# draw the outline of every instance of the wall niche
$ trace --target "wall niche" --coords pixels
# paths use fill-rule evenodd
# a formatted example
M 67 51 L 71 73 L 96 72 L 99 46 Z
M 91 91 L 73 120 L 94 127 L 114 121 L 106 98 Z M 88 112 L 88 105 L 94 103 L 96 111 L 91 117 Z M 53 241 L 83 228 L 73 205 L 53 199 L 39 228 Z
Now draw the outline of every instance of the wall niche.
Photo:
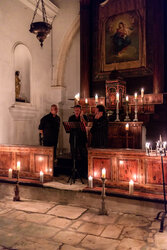
M 31 102 L 30 98 L 30 94 L 31 74 L 31 56 L 29 51 L 27 47 L 23 44 L 18 44 L 15 46 L 14 53 L 14 67 L 15 73 L 14 77 L 15 85 L 15 101 L 18 102 L 22 102 L 29 103 Z

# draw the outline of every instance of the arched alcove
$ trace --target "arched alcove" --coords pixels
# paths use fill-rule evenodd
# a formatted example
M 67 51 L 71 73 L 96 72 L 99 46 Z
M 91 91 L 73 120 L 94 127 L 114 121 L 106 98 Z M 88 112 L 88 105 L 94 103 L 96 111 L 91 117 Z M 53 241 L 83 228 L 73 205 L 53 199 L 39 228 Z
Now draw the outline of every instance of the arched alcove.
M 27 47 L 23 44 L 19 44 L 15 46 L 14 51 L 14 65 L 15 73 L 18 72 L 19 72 L 19 77 L 21 85 L 20 89 L 19 98 L 17 97 L 16 101 L 19 102 L 26 102 L 30 103 L 30 91 L 31 73 L 31 56 L 29 51 Z

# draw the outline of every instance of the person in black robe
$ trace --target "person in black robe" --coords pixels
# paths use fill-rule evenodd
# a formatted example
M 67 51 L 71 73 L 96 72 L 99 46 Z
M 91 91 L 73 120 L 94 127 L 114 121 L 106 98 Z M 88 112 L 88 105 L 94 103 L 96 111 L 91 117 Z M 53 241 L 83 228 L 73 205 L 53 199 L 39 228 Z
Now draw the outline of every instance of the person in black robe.
M 91 128 L 90 132 L 92 136 L 91 141 L 91 147 L 96 148 L 105 148 L 107 147 L 108 131 L 108 121 L 105 113 L 105 109 L 103 105 L 97 105 L 95 111 L 95 115 L 92 128 Z
M 75 105 L 74 108 L 74 115 L 70 116 L 68 121 L 71 122 L 82 122 L 83 129 L 85 126 L 85 128 L 82 132 L 81 128 L 76 131 L 71 131 L 70 134 L 70 138 L 69 138 L 71 153 L 73 159 L 74 155 L 74 153 L 77 160 L 77 165 L 79 165 L 80 165 L 80 169 L 79 170 L 81 173 L 82 177 L 88 178 L 87 177 L 87 137 L 86 132 L 87 116 L 83 114 L 83 111 L 81 111 L 81 106 L 79 105 Z M 74 148 L 74 137 L 76 133 L 76 148 Z M 79 160 L 80 160 L 80 164 L 79 164 Z
M 43 139 L 43 146 L 53 146 L 54 148 L 54 158 L 56 158 L 56 152 L 58 140 L 58 137 L 60 125 L 60 118 L 57 114 L 58 110 L 57 105 L 53 104 L 51 107 L 50 113 L 41 118 L 39 128 L 41 136 Z

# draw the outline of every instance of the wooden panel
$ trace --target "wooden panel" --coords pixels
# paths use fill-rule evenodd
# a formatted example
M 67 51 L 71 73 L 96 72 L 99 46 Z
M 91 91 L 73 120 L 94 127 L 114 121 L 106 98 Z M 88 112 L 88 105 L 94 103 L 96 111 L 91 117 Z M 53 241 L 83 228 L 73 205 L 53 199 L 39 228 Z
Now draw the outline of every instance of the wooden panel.
M 146 172 L 146 183 L 151 184 L 161 184 L 163 183 L 162 176 L 162 170 L 161 161 L 159 160 L 149 160 L 147 161 Z M 164 171 L 165 183 L 167 183 L 167 163 L 164 163 Z
M 118 181 L 126 181 L 126 182 L 131 180 L 132 179 L 134 181 L 138 182 L 139 171 L 138 166 L 138 160 L 126 159 L 119 159 L 118 162 Z
M 41 171 L 45 172 L 49 172 L 49 159 L 48 155 L 39 155 L 35 154 L 34 156 L 35 160 L 35 167 L 34 171 L 38 173 Z
M 41 170 L 43 171 L 44 175 L 44 179 L 48 181 L 53 179 L 53 147 L 30 146 L 16 146 L 0 145 L 0 176 L 4 176 L 7 177 L 9 168 L 13 168 L 13 177 L 16 178 L 16 171 L 17 161 L 21 161 L 20 177 L 23 178 L 34 179 L 38 179 L 39 181 L 39 174 Z
M 110 159 L 102 158 L 93 158 L 93 174 L 95 178 L 101 178 L 102 173 L 102 169 L 105 168 L 106 170 L 106 177 L 107 179 L 111 179 L 111 161 Z
M 95 171 L 94 180 L 95 185 L 101 185 L 101 182 L 98 181 L 101 176 L 101 171 L 104 166 L 106 169 L 107 178 L 106 187 L 109 188 L 114 187 L 119 188 L 121 194 L 121 189 L 123 190 L 128 189 L 129 185 L 129 180 L 132 179 L 135 181 L 135 190 L 137 191 L 149 193 L 154 194 L 162 194 L 163 191 L 162 186 L 163 183 L 162 178 L 161 157 L 157 156 L 146 156 L 145 151 L 141 150 L 133 149 L 98 149 L 88 148 L 88 168 L 89 166 L 88 172 L 92 175 Z M 163 157 L 165 177 L 165 181 L 167 184 L 167 156 Z
M 4 151 L 0 152 L 0 169 L 8 169 L 12 167 L 12 152 L 2 152 Z
M 30 155 L 29 153 L 19 152 L 17 153 L 16 154 L 16 162 L 19 161 L 20 161 L 21 165 L 21 171 L 30 171 Z

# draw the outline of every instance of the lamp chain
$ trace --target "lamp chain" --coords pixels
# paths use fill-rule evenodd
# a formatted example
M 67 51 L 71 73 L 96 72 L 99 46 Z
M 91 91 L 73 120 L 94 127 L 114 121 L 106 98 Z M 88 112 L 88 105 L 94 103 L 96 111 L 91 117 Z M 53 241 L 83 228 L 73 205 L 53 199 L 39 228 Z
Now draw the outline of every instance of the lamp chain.
M 38 0 L 35 11 L 34 12 L 33 19 L 32 17 L 32 22 L 30 23 L 34 23 L 33 22 L 37 13 L 37 9 L 38 11 L 40 1 L 41 1 L 42 8 L 43 22 L 47 22 L 46 23 L 48 22 L 47 18 L 46 13 L 44 2 L 43 0 L 39 0 Z

